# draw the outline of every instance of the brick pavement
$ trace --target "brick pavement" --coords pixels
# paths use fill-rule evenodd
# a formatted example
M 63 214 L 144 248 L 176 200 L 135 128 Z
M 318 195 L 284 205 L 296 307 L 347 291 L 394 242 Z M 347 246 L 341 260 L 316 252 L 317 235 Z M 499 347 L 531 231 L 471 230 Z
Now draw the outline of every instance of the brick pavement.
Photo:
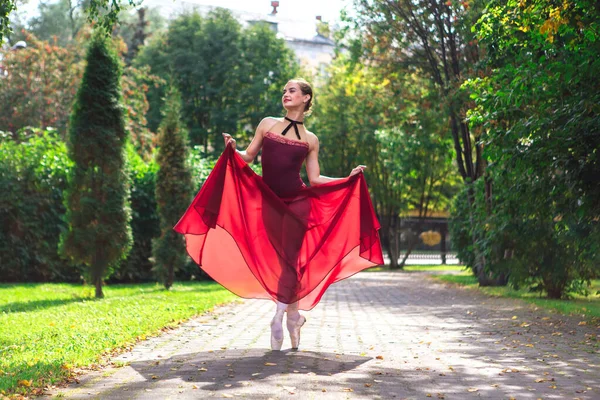
M 55 390 L 52 395 L 73 399 L 193 399 L 216 398 L 279 399 L 511 399 L 600 399 L 600 362 L 598 328 L 579 324 L 581 318 L 560 316 L 543 311 L 518 300 L 490 298 L 475 291 L 437 283 L 420 273 L 401 273 L 378 272 L 360 274 L 332 286 L 315 309 L 306 313 L 308 321 L 302 331 L 301 351 L 291 351 L 287 333 L 282 352 L 270 352 L 269 347 L 269 324 L 275 305 L 269 301 L 250 300 L 219 308 L 212 313 L 189 321 L 177 329 L 138 344 L 132 351 L 111 360 L 122 365 L 84 374 L 79 383 Z

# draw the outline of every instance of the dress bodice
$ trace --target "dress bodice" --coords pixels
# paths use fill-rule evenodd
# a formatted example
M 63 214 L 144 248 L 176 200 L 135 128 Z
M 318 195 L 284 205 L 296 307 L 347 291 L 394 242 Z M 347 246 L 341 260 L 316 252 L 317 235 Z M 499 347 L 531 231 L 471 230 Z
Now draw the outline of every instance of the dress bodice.
M 263 180 L 279 197 L 290 197 L 295 195 L 298 191 L 306 186 L 300 176 L 300 169 L 308 153 L 309 148 L 308 143 L 296 140 L 289 139 L 279 134 L 268 132 L 264 136 L 261 161 L 262 165 Z

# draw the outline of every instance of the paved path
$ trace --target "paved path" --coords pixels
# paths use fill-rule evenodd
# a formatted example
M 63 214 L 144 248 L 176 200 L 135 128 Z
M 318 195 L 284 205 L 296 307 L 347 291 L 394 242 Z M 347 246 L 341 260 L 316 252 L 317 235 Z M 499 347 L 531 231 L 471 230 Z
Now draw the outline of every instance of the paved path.
M 592 326 L 579 325 L 580 318 L 569 318 L 547 313 L 517 300 L 489 298 L 474 291 L 439 284 L 419 273 L 363 273 L 332 286 L 317 307 L 306 314 L 309 320 L 302 331 L 301 352 L 290 351 L 287 336 L 283 352 L 270 352 L 269 347 L 269 323 L 274 307 L 270 302 L 253 300 L 217 309 L 214 313 L 192 320 L 178 329 L 140 343 L 133 350 L 114 359 L 126 365 L 83 375 L 80 382 L 53 392 L 70 399 L 193 399 L 216 398 L 277 399 L 489 399 L 600 399 L 600 330 Z

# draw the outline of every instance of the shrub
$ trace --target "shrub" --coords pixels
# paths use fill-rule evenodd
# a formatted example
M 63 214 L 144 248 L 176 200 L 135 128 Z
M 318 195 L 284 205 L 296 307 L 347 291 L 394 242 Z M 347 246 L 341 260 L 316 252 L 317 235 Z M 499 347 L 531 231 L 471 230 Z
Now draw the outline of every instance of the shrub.
M 13 134 L 1 131 L 0 154 L 0 280 L 5 281 L 76 281 L 80 279 L 81 268 L 69 266 L 58 255 L 57 251 L 59 234 L 66 228 L 62 218 L 65 211 L 63 203 L 63 192 L 66 188 L 67 174 L 73 165 L 68 157 L 65 143 L 61 141 L 57 132 L 52 130 L 26 129 Z

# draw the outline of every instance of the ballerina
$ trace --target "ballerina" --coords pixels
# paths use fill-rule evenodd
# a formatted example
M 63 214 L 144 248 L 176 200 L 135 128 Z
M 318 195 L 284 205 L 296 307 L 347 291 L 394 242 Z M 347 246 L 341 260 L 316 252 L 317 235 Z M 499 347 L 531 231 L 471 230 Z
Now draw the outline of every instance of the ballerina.
M 225 150 L 207 180 L 189 208 L 174 229 L 185 235 L 188 254 L 215 280 L 234 293 L 247 298 L 270 298 L 276 302 L 276 311 L 271 323 L 271 350 L 280 350 L 284 341 L 283 318 L 287 312 L 286 325 L 290 335 L 292 350 L 299 347 L 301 329 L 307 319 L 298 311 L 313 309 L 329 285 L 364 269 L 384 263 L 378 233 L 379 227 L 369 196 L 363 173 L 365 165 L 356 166 L 345 179 L 321 176 L 318 158 L 319 142 L 317 136 L 304 128 L 304 119 L 311 109 L 313 98 L 312 88 L 304 79 L 291 79 L 283 89 L 282 102 L 287 114 L 282 118 L 267 117 L 261 121 L 247 150 L 236 150 L 236 141 L 231 135 L 224 133 Z M 262 149 L 262 178 L 256 174 L 246 165 L 252 162 Z M 304 162 L 310 187 L 306 186 L 299 174 Z

